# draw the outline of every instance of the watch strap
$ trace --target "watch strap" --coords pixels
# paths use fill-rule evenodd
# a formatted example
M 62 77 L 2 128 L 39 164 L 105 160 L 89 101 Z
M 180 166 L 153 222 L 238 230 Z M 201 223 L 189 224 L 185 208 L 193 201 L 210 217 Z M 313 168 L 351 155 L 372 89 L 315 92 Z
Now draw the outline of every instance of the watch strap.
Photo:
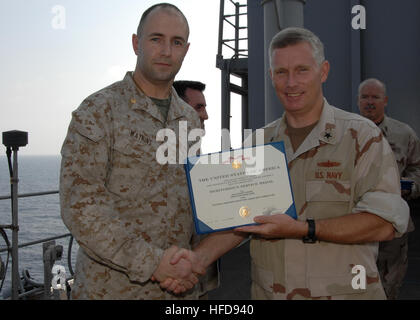
M 308 231 L 307 235 L 303 238 L 303 242 L 306 243 L 315 243 L 317 240 L 315 233 L 316 233 L 315 222 L 315 220 L 310 218 L 306 220 L 308 224 Z

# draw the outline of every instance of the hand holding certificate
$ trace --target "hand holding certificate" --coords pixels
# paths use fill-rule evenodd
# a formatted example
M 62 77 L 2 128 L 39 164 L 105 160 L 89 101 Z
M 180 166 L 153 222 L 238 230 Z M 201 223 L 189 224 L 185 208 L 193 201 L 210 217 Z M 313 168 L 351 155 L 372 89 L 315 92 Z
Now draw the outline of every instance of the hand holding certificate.
M 188 158 L 185 166 L 197 233 L 201 234 L 230 229 L 240 226 L 254 224 L 255 216 L 284 213 L 296 219 L 296 214 L 284 150 L 282 141 L 254 147 Z

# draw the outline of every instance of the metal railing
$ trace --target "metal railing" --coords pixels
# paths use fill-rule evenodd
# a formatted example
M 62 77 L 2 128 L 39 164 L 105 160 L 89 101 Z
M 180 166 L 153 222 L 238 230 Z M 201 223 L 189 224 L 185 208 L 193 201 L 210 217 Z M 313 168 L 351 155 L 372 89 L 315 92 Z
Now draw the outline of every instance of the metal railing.
M 58 194 L 60 192 L 57 190 L 52 190 L 54 191 L 49 191 L 34 193 L 30 193 L 20 194 L 19 193 L 18 198 L 22 198 L 29 197 L 38 196 L 54 194 Z M 3 200 L 12 199 L 11 195 L 7 196 L 0 196 L 0 200 Z
M 26 270 L 22 270 L 22 279 L 20 279 L 19 271 L 12 270 L 12 278 L 17 277 L 21 280 L 19 284 L 19 292 L 17 296 L 12 297 L 12 299 L 25 299 L 29 297 L 39 295 L 43 293 L 43 298 L 46 299 L 57 298 L 58 296 L 57 292 L 51 293 L 52 272 L 51 271 L 55 261 L 61 259 L 62 246 L 56 246 L 54 240 L 66 238 L 70 237 L 67 253 L 67 263 L 71 276 L 65 280 L 71 280 L 74 273 L 71 264 L 71 254 L 73 239 L 71 233 L 66 233 L 55 236 L 45 238 L 20 244 L 18 243 L 16 247 L 20 249 L 21 248 L 32 246 L 43 243 L 43 255 L 42 260 L 44 267 L 44 279 L 43 283 L 38 283 L 29 278 L 29 275 Z M 52 191 L 18 194 L 16 198 L 24 198 L 41 196 L 55 194 L 59 194 L 59 190 L 52 190 Z M 6 244 L 6 247 L 0 247 L 0 253 L 7 252 L 10 254 L 12 253 L 12 247 Z M 29 284 L 33 287 L 28 291 L 24 291 L 23 288 L 22 280 Z M 0 196 L 0 200 L 8 200 L 12 199 L 12 195 Z M 11 225 L 0 225 L 1 229 L 11 228 Z
M 1 249 L 0 247 L 0 252 L 7 252 L 7 257 L 6 266 L 0 258 L 0 292 L 3 288 L 5 279 L 10 255 L 12 259 L 11 281 L 12 285 L 11 295 L 11 299 L 16 300 L 23 298 L 35 292 L 44 292 L 44 299 L 58 298 L 64 290 L 68 295 L 68 283 L 67 278 L 64 272 L 57 271 L 57 279 L 52 277 L 53 267 L 56 261 L 61 259 L 63 248 L 61 245 L 55 245 L 55 239 L 70 237 L 68 252 L 68 265 L 72 276 L 73 274 L 71 264 L 71 250 L 73 239 L 70 233 L 26 243 L 19 245 L 18 235 L 19 231 L 18 210 L 18 198 L 40 196 L 50 194 L 59 194 L 58 190 L 42 192 L 23 194 L 19 195 L 18 190 L 19 175 L 18 174 L 18 154 L 19 148 L 27 145 L 28 141 L 28 133 L 24 131 L 14 130 L 2 133 L 2 140 L 3 144 L 6 148 L 6 153 L 10 177 L 10 196 L 1 196 L 0 200 L 11 199 L 11 215 L 12 221 L 10 225 L 0 225 L 0 234 L 5 242 L 7 248 Z M 39 243 L 43 243 L 43 253 L 42 260 L 44 267 L 44 284 L 38 283 L 30 279 L 28 271 L 24 270 L 21 277 L 19 273 L 19 248 L 31 246 Z M 12 242 L 11 246 L 6 231 L 7 229 L 11 230 L 12 236 Z M 60 293 L 53 289 L 62 289 Z M 24 285 L 29 284 L 29 286 Z

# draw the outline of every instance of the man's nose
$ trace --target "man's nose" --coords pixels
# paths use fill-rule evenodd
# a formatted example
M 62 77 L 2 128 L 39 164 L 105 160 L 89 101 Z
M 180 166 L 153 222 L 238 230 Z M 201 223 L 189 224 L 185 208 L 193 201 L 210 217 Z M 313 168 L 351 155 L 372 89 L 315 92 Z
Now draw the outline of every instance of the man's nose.
M 208 115 L 206 111 L 206 109 L 204 109 L 201 114 L 201 118 L 204 120 L 207 120 L 208 119 Z
M 374 100 L 373 98 L 369 97 L 367 100 L 368 105 L 373 105 L 375 101 Z
M 163 41 L 161 47 L 161 55 L 166 56 L 170 56 L 171 54 L 172 47 L 170 41 Z
M 293 87 L 297 84 L 296 77 L 292 74 L 294 73 L 289 73 L 289 74 L 287 78 L 287 86 L 292 87 Z

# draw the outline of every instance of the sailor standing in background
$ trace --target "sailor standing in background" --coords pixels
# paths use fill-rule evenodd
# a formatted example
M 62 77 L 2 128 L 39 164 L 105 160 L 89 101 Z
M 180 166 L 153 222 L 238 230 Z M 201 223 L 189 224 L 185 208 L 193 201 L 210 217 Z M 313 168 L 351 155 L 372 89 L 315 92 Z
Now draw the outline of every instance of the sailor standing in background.
M 179 97 L 189 104 L 197 113 L 200 119 L 202 129 L 205 129 L 205 121 L 208 120 L 207 107 L 206 100 L 203 92 L 207 86 L 203 83 L 198 81 L 182 80 L 178 80 L 174 81 L 173 85 Z
M 370 78 L 362 82 L 359 86 L 358 104 L 361 115 L 373 121 L 381 130 L 384 136 L 388 141 L 394 153 L 402 180 L 410 180 L 413 182 L 410 189 L 402 189 L 402 196 L 408 200 L 417 198 L 420 194 L 420 141 L 413 129 L 408 125 L 385 115 L 385 108 L 388 102 L 388 98 L 385 84 L 379 80 L 374 78 Z M 407 270 L 408 262 L 408 233 L 414 231 L 414 225 L 410 216 L 407 232 L 403 234 L 400 238 L 396 238 L 390 241 L 380 242 L 378 259 L 377 263 L 383 285 L 388 299 L 397 299 L 401 287 Z

